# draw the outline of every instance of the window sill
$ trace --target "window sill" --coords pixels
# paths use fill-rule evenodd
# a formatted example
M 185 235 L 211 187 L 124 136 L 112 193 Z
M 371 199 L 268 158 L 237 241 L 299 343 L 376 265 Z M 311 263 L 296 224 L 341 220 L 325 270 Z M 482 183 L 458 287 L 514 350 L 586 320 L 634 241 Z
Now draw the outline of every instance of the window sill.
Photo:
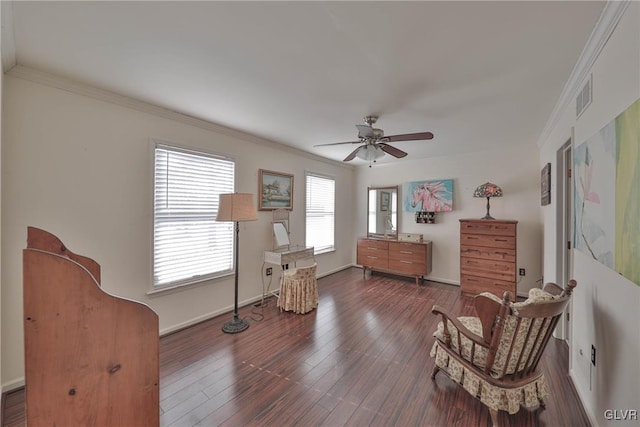
M 210 276 L 176 284 L 173 284 L 160 287 L 155 287 L 147 291 L 146 295 L 150 297 L 158 296 L 182 291 L 188 289 L 206 285 L 212 282 L 217 281 L 221 279 L 225 279 L 234 275 L 234 270 L 223 274 L 214 276 Z
M 330 249 L 326 249 L 316 252 L 314 252 L 314 256 L 317 255 L 325 254 L 330 253 L 336 252 L 336 249 L 334 248 L 328 248 Z

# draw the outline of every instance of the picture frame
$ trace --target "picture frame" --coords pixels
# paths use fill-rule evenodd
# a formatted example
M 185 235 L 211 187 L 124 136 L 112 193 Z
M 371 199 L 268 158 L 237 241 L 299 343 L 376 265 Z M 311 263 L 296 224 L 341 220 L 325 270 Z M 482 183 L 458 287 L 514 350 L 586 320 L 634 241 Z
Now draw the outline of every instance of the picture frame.
M 258 210 L 264 211 L 280 209 L 285 209 L 292 210 L 293 206 L 294 175 L 270 170 L 259 169 Z
M 388 211 L 390 206 L 390 201 L 391 197 L 390 192 L 382 191 L 381 190 L 380 207 L 380 211 Z
M 408 182 L 402 184 L 403 202 L 403 208 L 405 212 L 449 212 L 453 210 L 453 197 L 454 179 L 433 179 L 431 180 Z
M 551 183 L 551 164 L 547 163 L 543 168 L 541 172 L 541 206 L 545 206 L 551 204 L 551 195 L 550 191 Z

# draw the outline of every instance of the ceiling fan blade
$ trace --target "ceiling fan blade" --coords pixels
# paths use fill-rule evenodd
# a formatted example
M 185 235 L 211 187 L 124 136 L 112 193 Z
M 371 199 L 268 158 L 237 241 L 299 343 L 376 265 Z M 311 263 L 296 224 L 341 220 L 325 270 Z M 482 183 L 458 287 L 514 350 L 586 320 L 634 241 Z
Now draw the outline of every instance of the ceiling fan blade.
M 355 158 L 356 154 L 360 148 L 359 146 L 357 149 L 356 149 L 347 156 L 343 161 L 345 162 L 353 160 Z
M 368 138 L 373 137 L 374 132 L 372 127 L 365 125 L 356 125 L 357 130 L 358 128 L 359 135 L 357 135 L 361 138 Z
M 397 158 L 401 158 L 406 157 L 408 153 L 405 152 L 390 145 L 384 143 L 380 143 L 379 146 L 384 152 L 393 156 Z
M 348 144 L 359 144 L 363 142 L 361 141 L 350 141 L 346 142 L 339 142 L 335 143 L 317 144 L 313 146 L 315 147 L 326 146 L 330 146 Z
M 433 133 L 429 132 L 419 132 L 421 133 L 402 134 L 398 135 L 386 136 L 382 139 L 386 142 L 406 141 L 419 140 L 430 140 L 434 137 Z

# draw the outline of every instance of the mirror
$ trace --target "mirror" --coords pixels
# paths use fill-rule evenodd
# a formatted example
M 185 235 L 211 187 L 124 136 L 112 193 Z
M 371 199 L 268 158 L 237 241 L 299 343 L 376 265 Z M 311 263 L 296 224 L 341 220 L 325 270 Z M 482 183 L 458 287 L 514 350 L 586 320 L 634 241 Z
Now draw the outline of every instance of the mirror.
M 289 246 L 290 243 L 287 230 L 282 222 L 274 222 L 273 227 L 275 242 L 275 247 L 276 249 Z
M 390 186 L 386 187 L 368 187 L 368 194 L 367 237 L 397 238 L 398 226 L 398 186 Z

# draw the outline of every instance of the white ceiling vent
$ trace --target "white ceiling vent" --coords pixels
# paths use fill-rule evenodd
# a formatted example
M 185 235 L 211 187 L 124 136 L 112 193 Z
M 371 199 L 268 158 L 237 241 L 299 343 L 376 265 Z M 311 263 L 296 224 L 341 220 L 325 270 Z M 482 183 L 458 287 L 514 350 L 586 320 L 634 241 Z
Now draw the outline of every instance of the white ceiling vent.
M 580 116 L 586 109 L 590 104 L 592 100 L 592 74 L 590 74 L 585 84 L 582 89 L 578 94 L 576 101 L 576 118 L 580 117 Z

